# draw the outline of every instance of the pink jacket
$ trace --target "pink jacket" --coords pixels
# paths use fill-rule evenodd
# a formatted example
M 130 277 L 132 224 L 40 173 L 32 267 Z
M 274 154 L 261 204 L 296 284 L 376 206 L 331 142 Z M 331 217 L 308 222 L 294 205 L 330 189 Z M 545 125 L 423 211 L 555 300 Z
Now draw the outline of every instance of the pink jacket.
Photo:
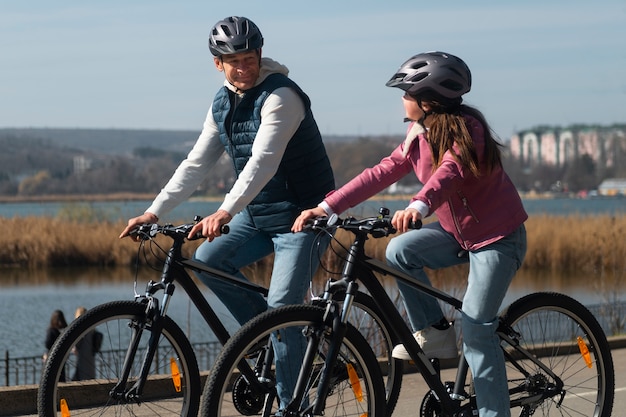
M 377 165 L 364 171 L 341 188 L 328 194 L 324 200 L 335 213 L 341 213 L 385 189 L 412 171 L 424 186 L 410 201 L 420 200 L 429 207 L 429 215 L 436 214 L 443 229 L 452 234 L 463 248 L 469 250 L 476 250 L 502 238 L 514 231 L 528 218 L 517 190 L 508 176 L 501 167 L 497 167 L 490 173 L 476 177 L 460 165 L 450 152 L 445 153 L 441 164 L 433 173 L 430 147 L 423 132 L 416 137 L 410 137 Z M 470 116 L 466 116 L 466 124 L 473 138 L 481 167 L 484 151 L 484 129 L 481 123 Z M 409 147 L 408 156 L 403 156 L 404 145 Z

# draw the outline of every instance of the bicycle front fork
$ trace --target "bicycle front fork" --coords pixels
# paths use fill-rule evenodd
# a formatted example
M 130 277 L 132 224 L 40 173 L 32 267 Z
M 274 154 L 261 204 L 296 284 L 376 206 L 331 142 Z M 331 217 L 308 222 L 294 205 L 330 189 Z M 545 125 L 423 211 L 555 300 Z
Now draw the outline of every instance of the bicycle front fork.
M 109 393 L 110 397 L 118 401 L 123 401 L 139 403 L 150 369 L 161 335 L 162 326 L 161 321 L 162 316 L 158 307 L 158 301 L 153 298 L 147 300 L 146 313 L 144 320 L 140 322 L 136 320 L 129 324 L 133 330 L 119 380 Z M 142 361 L 141 368 L 138 379 L 131 388 L 126 389 L 127 384 L 130 373 L 133 368 L 143 333 L 149 326 L 150 330 L 150 336 L 146 352 Z

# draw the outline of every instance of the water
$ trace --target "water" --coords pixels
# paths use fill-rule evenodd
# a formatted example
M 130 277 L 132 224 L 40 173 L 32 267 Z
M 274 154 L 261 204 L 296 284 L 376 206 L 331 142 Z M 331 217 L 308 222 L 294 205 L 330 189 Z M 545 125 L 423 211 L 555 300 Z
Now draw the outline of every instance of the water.
M 0 279 L 0 355 L 9 350 L 11 357 L 37 356 L 43 354 L 45 335 L 52 311 L 58 309 L 63 311 L 68 322 L 72 320 L 76 308 L 81 305 L 90 308 L 102 303 L 115 300 L 132 300 L 134 295 L 134 272 L 127 268 L 104 269 L 93 268 L 49 270 L 32 272 L 16 269 L 3 274 Z M 592 279 L 588 276 L 559 276 L 552 273 L 540 274 L 521 271 L 516 277 L 504 301 L 504 306 L 526 294 L 538 291 L 556 291 L 566 293 L 587 305 L 600 304 L 616 294 L 626 295 L 626 282 L 618 285 L 607 284 L 608 291 L 599 289 L 597 279 Z M 214 336 L 182 290 L 176 290 L 168 314 L 180 325 L 192 342 L 215 341 Z M 459 297 L 464 286 L 465 277 L 448 274 L 441 278 L 433 277 L 433 285 Z M 234 331 L 238 325 L 217 299 L 202 285 L 203 292 L 224 322 L 229 331 Z M 138 278 L 138 293 L 142 292 L 148 279 L 158 279 L 158 272 L 146 270 Z M 394 298 L 397 294 L 395 284 L 390 281 L 384 281 L 385 287 Z
M 45 352 L 44 342 L 46 332 L 53 310 L 58 309 L 63 312 L 68 323 L 74 318 L 74 312 L 78 306 L 93 307 L 102 303 L 117 300 L 132 300 L 134 296 L 134 272 L 126 268 L 119 268 L 107 270 L 100 268 L 82 268 L 31 272 L 13 270 L 10 274 L 4 273 L 0 280 L 0 351 L 3 356 L 7 349 L 12 357 L 38 356 Z M 168 313 L 180 326 L 192 342 L 203 342 L 216 340 L 199 314 L 182 290 L 178 290 L 172 300 Z M 238 326 L 232 317 L 214 295 L 205 289 L 204 294 L 215 308 L 229 330 L 235 330 Z M 158 279 L 158 272 L 152 271 L 138 279 L 137 291 L 142 294 L 148 279 Z
M 97 214 L 97 218 L 113 221 L 121 219 L 125 220 L 143 213 L 149 206 L 152 201 L 108 201 L 104 202 L 66 203 L 60 202 L 38 203 L 0 203 L 0 217 L 10 218 L 17 216 L 43 216 L 54 217 L 65 211 L 85 209 Z M 524 205 L 529 214 L 553 214 L 558 215 L 579 214 L 586 215 L 626 213 L 626 198 L 599 198 L 585 199 L 555 198 L 553 199 L 524 199 Z M 221 202 L 198 200 L 191 200 L 181 204 L 170 213 L 163 217 L 162 221 L 191 221 L 195 215 L 204 215 L 211 214 L 220 206 Z M 367 201 L 350 210 L 350 214 L 358 216 L 375 214 L 380 206 L 388 207 L 392 211 L 406 207 L 408 200 L 400 199 L 380 199 L 376 198 Z

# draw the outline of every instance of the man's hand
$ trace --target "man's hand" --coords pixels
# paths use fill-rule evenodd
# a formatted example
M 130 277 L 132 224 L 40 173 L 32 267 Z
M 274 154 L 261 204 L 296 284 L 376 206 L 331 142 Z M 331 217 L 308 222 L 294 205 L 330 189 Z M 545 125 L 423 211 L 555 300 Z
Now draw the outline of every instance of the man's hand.
M 130 232 L 136 228 L 144 224 L 150 223 L 154 223 L 158 222 L 158 217 L 152 213 L 146 212 L 144 214 L 134 218 L 129 219 L 127 226 L 122 232 L 119 237 L 120 239 L 125 237 L 130 236 L 132 240 L 137 241 L 140 239 L 138 235 L 131 236 Z
M 210 243 L 216 237 L 221 236 L 222 232 L 221 231 L 222 226 L 228 223 L 232 220 L 232 216 L 225 210 L 218 210 L 213 214 L 205 218 L 193 227 L 190 231 L 188 238 L 193 239 L 199 234 L 205 237 Z

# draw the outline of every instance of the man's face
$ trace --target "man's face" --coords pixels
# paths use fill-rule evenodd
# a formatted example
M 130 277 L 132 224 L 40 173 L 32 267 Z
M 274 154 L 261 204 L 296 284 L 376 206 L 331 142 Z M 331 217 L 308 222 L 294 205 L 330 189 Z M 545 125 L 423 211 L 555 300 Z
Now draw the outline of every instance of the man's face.
M 238 89 L 244 91 L 253 87 L 259 76 L 260 68 L 260 50 L 258 51 L 248 51 L 240 53 L 223 55 L 221 57 L 214 57 L 215 64 L 218 70 L 224 72 L 227 80 Z

